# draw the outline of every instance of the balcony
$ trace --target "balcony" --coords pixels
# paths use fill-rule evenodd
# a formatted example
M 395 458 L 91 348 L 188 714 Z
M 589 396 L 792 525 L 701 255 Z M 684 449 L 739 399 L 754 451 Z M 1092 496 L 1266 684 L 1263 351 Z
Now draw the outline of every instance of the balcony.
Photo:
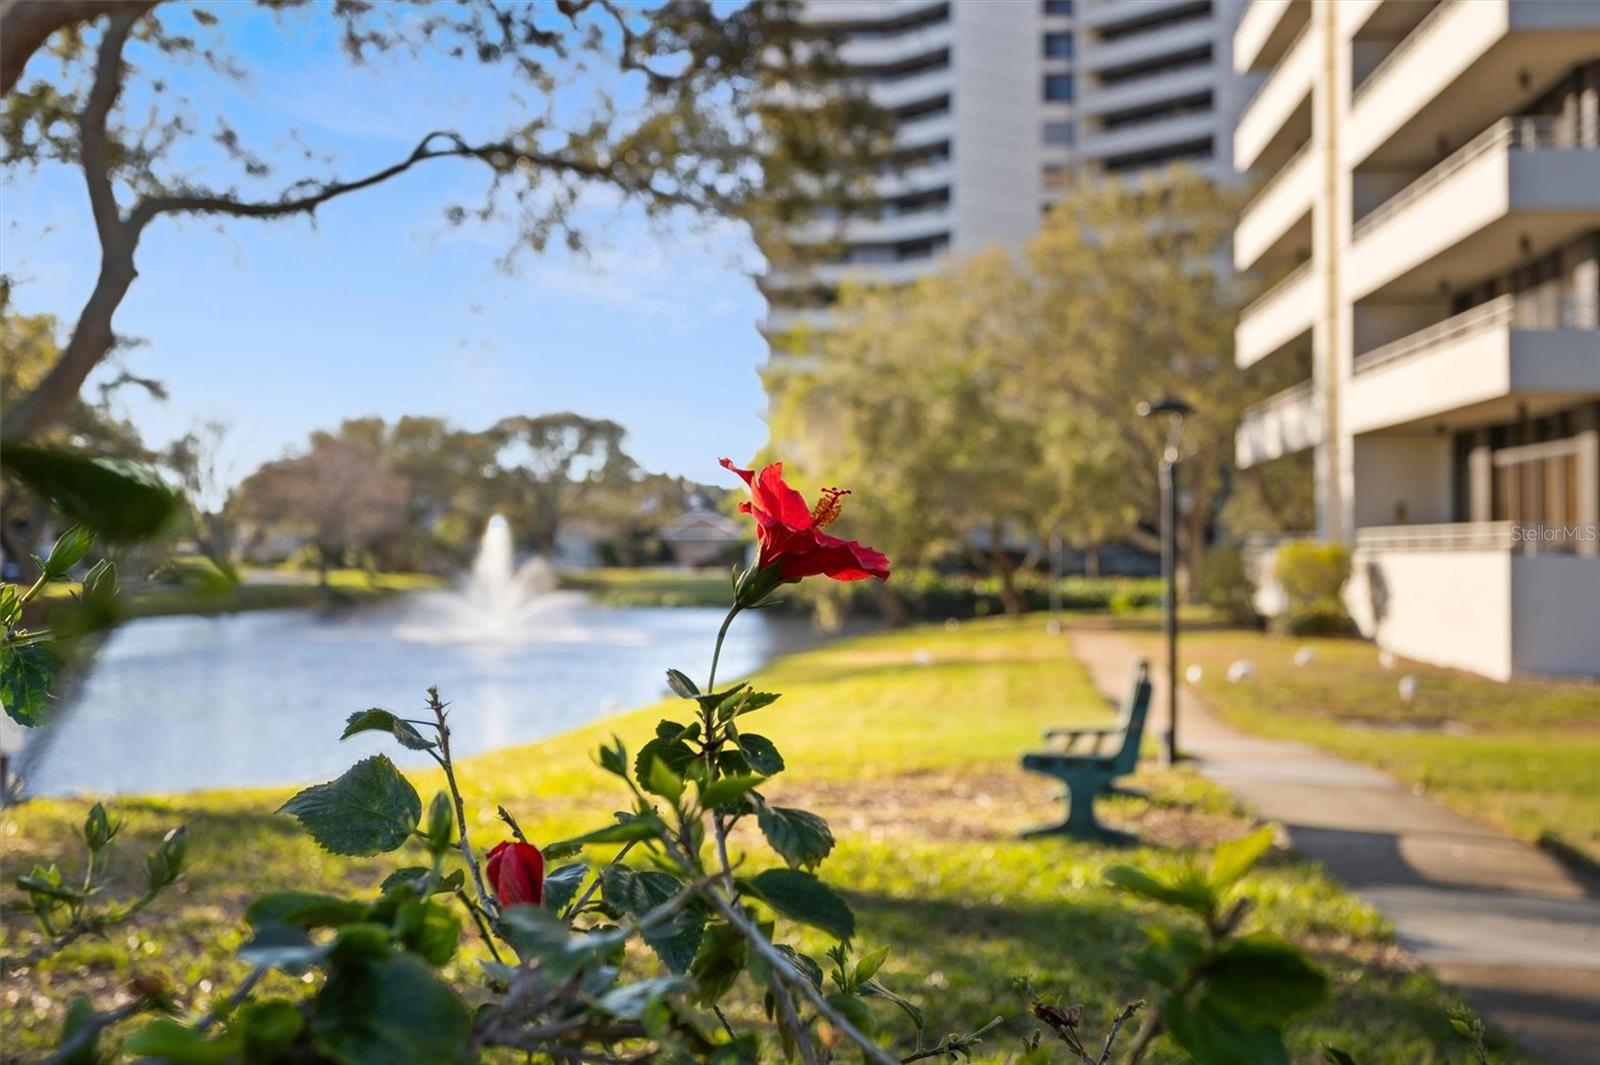
M 1153 27 L 1150 33 L 1135 34 L 1109 42 L 1084 41 L 1078 59 L 1079 68 L 1086 71 L 1101 71 L 1151 61 L 1211 44 L 1214 40 L 1215 23 L 1212 18 L 1200 18 L 1167 26 Z
M 1268 257 L 1281 258 L 1295 250 L 1309 251 L 1311 247 L 1311 213 L 1318 185 L 1318 174 L 1321 157 L 1308 143 L 1266 182 L 1252 198 L 1242 213 L 1234 234 L 1233 251 L 1235 268 L 1242 270 L 1249 269 Z
M 1565 407 L 1584 394 L 1600 396 L 1600 332 L 1595 325 L 1595 308 L 1560 304 L 1552 311 L 1508 294 L 1357 357 L 1346 392 L 1345 417 L 1349 430 L 1356 434 L 1397 427 L 1428 428 L 1446 414 L 1451 428 L 1511 420 L 1521 411 L 1536 417 L 1546 408 Z
M 868 95 L 874 104 L 888 110 L 894 110 L 935 97 L 949 94 L 954 80 L 953 73 L 948 64 L 943 66 L 892 79 L 873 80 L 867 87 Z
M 1551 117 L 1504 118 L 1354 224 L 1346 275 L 1351 281 L 1351 297 L 1359 300 L 1381 290 L 1388 297 L 1424 296 L 1483 275 L 1492 265 L 1518 262 L 1591 229 L 1600 210 L 1600 139 L 1594 126 Z
M 1402 162 L 1430 154 L 1438 142 L 1459 143 L 1547 85 L 1574 64 L 1600 53 L 1600 5 L 1587 0 L 1441 0 L 1353 90 L 1345 147 L 1345 165 Z
M 1518 674 L 1600 674 L 1600 642 L 1593 639 L 1593 604 L 1600 601 L 1600 556 L 1565 553 L 1541 553 L 1537 542 L 1525 536 L 1526 528 L 1505 522 L 1362 528 L 1357 531 L 1352 576 L 1345 593 L 1346 604 L 1361 630 L 1385 648 L 1403 656 L 1443 666 L 1464 669 L 1502 680 Z
M 1311 135 L 1310 97 L 1318 66 L 1319 36 L 1309 22 L 1288 50 L 1284 59 L 1271 73 L 1243 109 L 1234 131 L 1234 166 L 1240 171 L 1274 167 L 1296 151 Z
M 1078 113 L 1086 115 L 1099 115 L 1148 106 L 1166 100 L 1194 95 L 1212 89 L 1216 83 L 1216 75 L 1210 60 L 1200 60 L 1195 63 L 1143 78 L 1131 79 L 1127 82 L 1096 88 L 1093 93 L 1087 93 L 1078 104 Z
M 1248 0 L 1248 5 L 1240 19 L 1233 40 L 1233 68 L 1238 75 L 1269 69 L 1279 63 L 1310 17 L 1311 0 Z
M 838 312 L 832 307 L 814 307 L 796 308 L 771 306 L 766 317 L 758 326 L 759 332 L 769 340 L 788 337 L 795 332 L 810 334 L 827 333 L 833 329 L 838 321 Z
M 1235 332 L 1235 362 L 1238 367 L 1246 368 L 1304 338 L 1308 338 L 1323 305 L 1323 291 L 1316 283 L 1312 262 L 1307 262 L 1294 270 L 1244 309 Z
M 846 219 L 842 227 L 837 221 L 817 220 L 794 229 L 790 237 L 798 244 L 814 244 L 841 241 L 848 244 L 900 243 L 925 235 L 931 231 L 948 232 L 953 226 L 952 206 L 948 200 L 896 212 L 885 212 L 876 217 L 864 215 Z
M 1193 0 L 1093 0 L 1087 3 L 1080 3 L 1077 8 L 1076 18 L 1078 25 L 1100 29 L 1120 26 L 1127 23 L 1149 21 L 1177 10 L 1192 6 Z
M 1115 129 L 1086 132 L 1079 138 L 1078 153 L 1082 158 L 1097 159 L 1149 151 L 1175 144 L 1207 138 L 1216 132 L 1219 121 L 1214 111 L 1208 110 L 1171 113 L 1152 116 L 1144 120 L 1119 126 Z
M 852 36 L 843 41 L 837 49 L 838 61 L 852 67 L 880 67 L 902 62 L 950 46 L 954 36 L 951 21 L 947 20 L 895 33 Z M 849 5 L 834 5 L 842 10 Z
M 1245 410 L 1235 440 L 1237 466 L 1247 468 L 1316 446 L 1324 437 L 1321 410 L 1313 381 L 1305 381 Z

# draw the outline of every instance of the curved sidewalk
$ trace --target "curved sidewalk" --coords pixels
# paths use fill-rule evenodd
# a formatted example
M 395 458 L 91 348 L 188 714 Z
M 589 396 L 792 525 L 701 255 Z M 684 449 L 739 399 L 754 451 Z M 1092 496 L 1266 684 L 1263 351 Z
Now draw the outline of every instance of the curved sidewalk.
M 1419 796 L 1383 772 L 1296 743 L 1253 737 L 1225 725 L 1190 688 L 1179 691 L 1180 747 L 1207 774 L 1267 818 L 1284 825 L 1296 850 L 1318 861 L 1392 921 L 1403 945 L 1448 983 L 1455 985 L 1485 1018 L 1554 1065 L 1593 1065 L 1600 1060 L 1600 901 L 1550 856 Z M 1115 701 L 1123 691 L 1139 650 L 1125 635 L 1109 630 L 1073 629 L 1070 643 L 1099 690 Z M 1163 671 L 1156 669 L 1152 733 L 1167 727 Z

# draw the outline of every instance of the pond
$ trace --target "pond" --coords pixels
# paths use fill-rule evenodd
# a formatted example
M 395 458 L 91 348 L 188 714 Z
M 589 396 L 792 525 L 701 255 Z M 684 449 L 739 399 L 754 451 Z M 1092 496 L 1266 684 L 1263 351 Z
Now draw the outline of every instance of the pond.
M 722 610 L 602 607 L 573 592 L 541 593 L 517 612 L 515 624 L 488 631 L 452 620 L 453 595 L 430 593 L 373 609 L 327 614 L 287 611 L 141 619 L 111 634 L 54 727 L 36 736 L 18 764 L 33 795 L 177 792 L 217 787 L 289 784 L 330 778 L 367 754 L 382 750 L 403 765 L 431 765 L 428 758 L 371 735 L 338 742 L 345 718 L 354 711 L 377 705 L 411 717 L 423 716 L 425 687 L 436 684 L 451 707 L 454 752 L 471 754 L 554 735 L 612 712 L 644 705 L 666 694 L 664 671 L 673 666 L 703 679 Z M 816 640 L 806 621 L 754 611 L 738 619 L 724 652 L 719 675 L 730 678 L 749 672 L 773 656 Z

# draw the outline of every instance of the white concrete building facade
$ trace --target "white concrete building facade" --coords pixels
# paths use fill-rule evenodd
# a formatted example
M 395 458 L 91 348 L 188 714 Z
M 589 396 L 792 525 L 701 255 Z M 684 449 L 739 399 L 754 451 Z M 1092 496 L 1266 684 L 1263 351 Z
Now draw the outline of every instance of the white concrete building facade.
M 1314 453 L 1319 537 L 1352 545 L 1355 575 L 1345 597 L 1360 628 L 1396 653 L 1501 678 L 1521 673 L 1600 673 L 1600 190 L 1600 4 L 1586 0 L 1249 0 L 1234 37 L 1235 70 L 1266 77 L 1237 119 L 1233 163 L 1258 183 L 1235 231 L 1235 265 L 1279 277 L 1241 316 L 1235 340 L 1239 368 L 1289 361 L 1306 368 L 1306 380 L 1249 410 L 1237 435 L 1237 460 L 1244 468 L 1306 450 Z
M 781 371 L 795 330 L 828 330 L 839 285 L 847 281 L 894 284 L 912 281 L 947 261 L 992 247 L 1018 248 L 1037 232 L 1043 212 L 1068 182 L 1104 173 L 1133 174 L 1178 161 L 1229 179 L 1232 115 L 1244 96 L 1228 54 L 1242 0 L 807 0 L 803 16 L 838 42 L 839 54 L 876 102 L 895 114 L 897 167 L 878 182 L 881 211 L 837 225 L 823 222 L 795 235 L 839 247 L 835 259 L 799 270 L 770 272 L 759 281 L 770 306 L 761 330 L 775 345 L 768 371 Z

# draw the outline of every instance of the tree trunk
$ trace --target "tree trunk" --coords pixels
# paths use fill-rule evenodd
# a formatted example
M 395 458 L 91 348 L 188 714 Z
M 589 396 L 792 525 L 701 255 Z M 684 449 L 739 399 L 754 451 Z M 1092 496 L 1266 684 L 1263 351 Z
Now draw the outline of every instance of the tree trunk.
M 71 337 L 56 363 L 33 391 L 18 401 L 6 414 L 0 429 L 0 441 L 15 443 L 28 439 L 62 416 L 77 397 L 84 381 L 111 351 L 115 342 L 112 318 L 136 276 L 132 243 L 119 239 L 104 249 L 101 268 L 96 284 L 79 317 Z

